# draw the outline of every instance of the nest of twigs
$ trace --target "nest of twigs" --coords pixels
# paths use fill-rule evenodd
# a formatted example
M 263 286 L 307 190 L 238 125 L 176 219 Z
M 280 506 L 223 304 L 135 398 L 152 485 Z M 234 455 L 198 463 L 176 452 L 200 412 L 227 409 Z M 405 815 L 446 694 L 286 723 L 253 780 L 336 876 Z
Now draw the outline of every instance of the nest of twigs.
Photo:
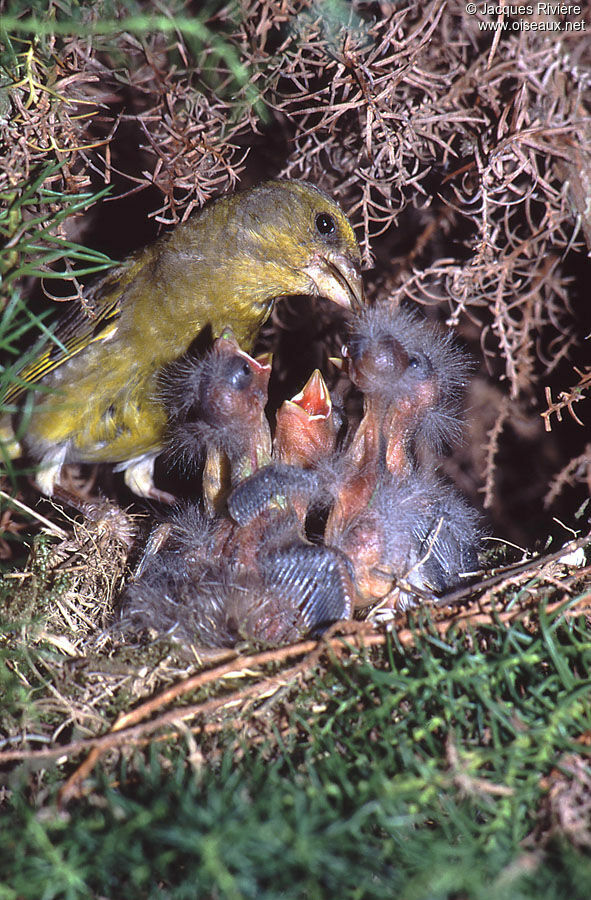
M 117 596 L 130 572 L 128 565 L 138 527 L 132 516 L 106 502 L 94 508 L 92 517 L 71 522 L 68 533 L 37 538 L 6 612 L 11 621 L 27 623 L 4 636 L 3 643 L 15 651 L 25 647 L 37 654 L 33 670 L 49 688 L 35 710 L 46 722 L 37 738 L 42 744 L 0 750 L 0 764 L 28 760 L 85 759 L 61 791 L 64 801 L 80 791 L 85 777 L 102 755 L 114 749 L 142 747 L 156 735 L 171 735 L 180 730 L 210 736 L 230 726 L 255 743 L 288 724 L 284 697 L 300 690 L 308 679 L 321 677 L 334 662 L 369 654 L 391 642 L 410 653 L 419 634 L 433 640 L 485 646 L 487 627 L 519 627 L 533 633 L 540 628 L 540 620 L 591 615 L 591 566 L 586 564 L 584 550 L 591 536 L 574 540 L 555 552 L 491 570 L 481 581 L 411 613 L 398 613 L 386 623 L 374 620 L 339 622 L 320 639 L 272 649 L 238 644 L 233 650 L 206 651 L 194 646 L 193 652 L 164 640 L 134 645 L 124 641 L 110 627 Z M 27 742 L 20 725 L 10 732 Z

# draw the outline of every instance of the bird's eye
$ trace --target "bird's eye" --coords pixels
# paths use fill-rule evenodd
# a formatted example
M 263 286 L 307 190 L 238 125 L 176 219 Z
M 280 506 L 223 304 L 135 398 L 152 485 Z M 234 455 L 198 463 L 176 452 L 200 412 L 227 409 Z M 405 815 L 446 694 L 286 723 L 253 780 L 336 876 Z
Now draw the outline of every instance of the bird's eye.
M 315 222 L 316 229 L 321 236 L 326 237 L 332 235 L 336 230 L 336 224 L 333 217 L 327 213 L 320 213 L 316 215 Z
M 365 348 L 365 342 L 359 334 L 353 334 L 350 338 L 346 346 L 346 354 L 355 361 L 359 360 Z
M 433 372 L 433 367 L 428 357 L 420 353 L 417 353 L 409 355 L 407 367 L 411 374 L 421 377 L 428 377 Z
M 228 383 L 234 390 L 244 390 L 249 386 L 252 380 L 252 371 L 247 361 L 239 358 L 232 361 L 232 366 L 228 374 Z

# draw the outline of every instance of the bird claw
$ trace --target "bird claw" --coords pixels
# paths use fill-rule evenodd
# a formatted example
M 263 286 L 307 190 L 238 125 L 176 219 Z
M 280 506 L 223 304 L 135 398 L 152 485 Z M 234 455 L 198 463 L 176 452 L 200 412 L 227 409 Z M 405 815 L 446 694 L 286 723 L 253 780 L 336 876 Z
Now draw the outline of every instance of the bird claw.
M 35 484 L 44 495 L 50 497 L 54 494 L 56 485 L 60 483 L 62 470 L 66 459 L 68 448 L 68 443 L 65 443 L 53 449 L 44 455 L 35 476 Z
M 155 487 L 153 477 L 156 454 L 145 454 L 116 467 L 116 470 L 124 470 L 124 481 L 128 488 L 135 494 L 141 497 L 170 505 L 176 504 L 177 498 L 173 495 Z

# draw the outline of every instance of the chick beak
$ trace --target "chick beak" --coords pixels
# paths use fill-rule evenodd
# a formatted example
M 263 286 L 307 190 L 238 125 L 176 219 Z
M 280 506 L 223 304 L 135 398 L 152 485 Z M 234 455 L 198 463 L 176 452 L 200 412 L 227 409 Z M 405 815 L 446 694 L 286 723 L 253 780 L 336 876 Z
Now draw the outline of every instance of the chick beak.
M 352 260 L 344 254 L 329 251 L 323 255 L 315 257 L 311 263 L 304 269 L 316 288 L 315 293 L 330 300 L 347 309 L 356 309 L 364 305 L 363 283 L 358 263 Z
M 317 368 L 310 377 L 302 390 L 292 398 L 292 403 L 302 409 L 311 417 L 328 418 L 332 411 L 332 404 L 329 392 L 325 382 L 319 370 Z
M 265 369 L 270 373 L 272 368 L 273 354 L 268 352 L 255 356 L 254 360 L 260 368 Z
M 333 365 L 341 372 L 349 376 L 350 376 L 351 364 L 350 358 L 346 357 L 348 358 L 342 357 L 329 357 L 328 361 Z
M 284 401 L 277 413 L 275 441 L 276 453 L 282 461 L 307 467 L 314 464 L 333 451 L 336 438 L 336 429 L 332 414 L 332 403 L 328 389 L 319 370 L 315 370 L 303 389 L 290 400 Z
M 225 325 L 215 343 L 220 347 L 227 349 L 237 350 L 240 351 L 240 348 L 231 326 Z

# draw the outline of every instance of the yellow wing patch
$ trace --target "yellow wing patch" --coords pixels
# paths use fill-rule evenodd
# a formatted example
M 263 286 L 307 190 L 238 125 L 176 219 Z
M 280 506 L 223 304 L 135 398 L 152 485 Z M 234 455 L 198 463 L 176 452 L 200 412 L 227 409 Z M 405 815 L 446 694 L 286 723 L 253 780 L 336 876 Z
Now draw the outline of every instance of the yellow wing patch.
M 18 374 L 18 382 L 13 383 L 2 398 L 2 403 L 8 403 L 19 397 L 29 384 L 37 383 L 48 374 L 60 367 L 85 348 L 94 343 L 111 339 L 118 329 L 117 321 L 120 311 L 118 300 L 104 307 L 96 319 L 92 320 L 83 315 L 78 311 L 56 331 L 56 337 L 59 342 L 45 345 L 40 355 L 22 369 Z

